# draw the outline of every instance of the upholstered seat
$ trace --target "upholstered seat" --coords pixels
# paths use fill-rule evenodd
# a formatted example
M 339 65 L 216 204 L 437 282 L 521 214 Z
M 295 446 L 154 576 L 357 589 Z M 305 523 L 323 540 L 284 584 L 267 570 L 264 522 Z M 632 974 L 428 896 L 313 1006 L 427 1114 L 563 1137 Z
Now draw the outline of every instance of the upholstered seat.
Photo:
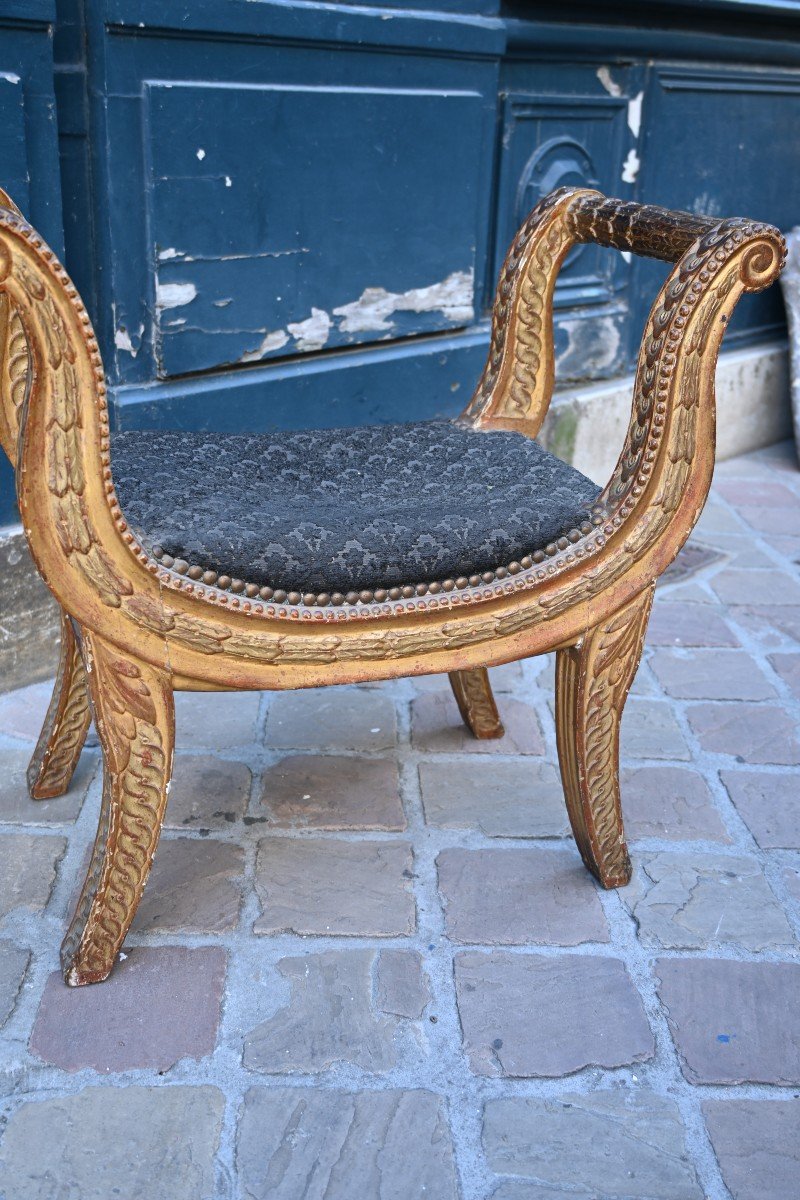
M 140 541 L 164 563 L 221 586 L 261 588 L 269 599 L 276 591 L 339 599 L 352 594 L 432 583 L 453 587 L 456 580 L 505 569 L 557 543 L 558 539 L 589 532 L 599 487 L 521 433 L 473 429 L 443 420 L 419 423 L 246 435 L 173 431 L 126 431 L 112 439 L 112 469 L 121 508 Z

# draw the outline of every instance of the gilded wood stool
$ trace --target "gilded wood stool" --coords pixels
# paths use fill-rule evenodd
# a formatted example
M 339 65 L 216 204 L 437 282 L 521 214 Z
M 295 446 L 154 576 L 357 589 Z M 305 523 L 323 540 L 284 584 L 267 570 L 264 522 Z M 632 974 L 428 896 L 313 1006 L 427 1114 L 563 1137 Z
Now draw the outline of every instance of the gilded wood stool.
M 54 694 L 27 777 L 33 798 L 58 797 L 69 785 L 93 712 L 105 762 L 99 830 L 86 880 L 62 949 L 63 978 L 72 986 L 107 978 L 137 908 L 153 859 L 165 809 L 174 743 L 174 690 L 289 689 L 447 671 L 464 721 L 477 738 L 503 734 L 486 667 L 556 650 L 557 742 L 563 785 L 575 839 L 587 867 L 606 889 L 624 885 L 631 875 L 620 810 L 618 744 L 621 713 L 641 652 L 655 581 L 682 545 L 701 512 L 715 460 L 714 368 L 724 329 L 742 292 L 768 287 L 780 272 L 785 247 L 776 229 L 744 219 L 718 220 L 608 199 L 594 190 L 560 189 L 535 207 L 512 243 L 498 284 L 488 360 L 475 394 L 459 421 L 261 435 L 110 432 L 102 364 L 87 312 L 62 266 L 4 193 L 0 193 L 0 439 L 14 466 L 21 517 L 37 568 L 62 608 L 62 649 Z M 536 444 L 555 380 L 551 306 L 558 269 L 572 245 L 589 241 L 676 264 L 653 304 L 640 349 L 629 431 L 613 476 L 603 490 Z

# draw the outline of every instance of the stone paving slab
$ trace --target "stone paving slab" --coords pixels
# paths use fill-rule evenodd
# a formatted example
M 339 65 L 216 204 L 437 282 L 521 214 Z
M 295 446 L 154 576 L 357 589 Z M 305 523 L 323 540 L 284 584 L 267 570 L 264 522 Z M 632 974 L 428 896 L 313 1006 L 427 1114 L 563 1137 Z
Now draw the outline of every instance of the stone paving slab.
M 666 701 L 643 699 L 632 696 L 626 706 L 620 737 L 620 753 L 625 758 L 687 761 L 691 759 L 691 752 L 682 729 L 675 715 Z
M 731 755 L 739 761 L 753 764 L 800 765 L 800 740 L 798 740 L 796 720 L 781 707 L 766 704 L 759 706 L 738 702 L 729 704 L 704 703 L 690 706 L 687 710 L 688 720 L 703 749 L 711 753 Z
M 394 706 L 389 698 L 376 689 L 336 688 L 322 688 L 276 694 L 271 700 L 266 730 L 266 742 L 269 747 L 284 749 L 326 749 L 331 748 L 370 752 L 394 749 L 396 737 L 396 719 Z
M 225 750 L 250 744 L 254 739 L 261 698 L 258 692 L 220 693 L 178 693 L 175 698 L 176 718 L 176 742 L 179 747 L 206 749 L 210 744 L 217 750 Z
M 23 907 L 40 912 L 48 902 L 55 879 L 57 865 L 66 850 L 66 840 L 60 837 L 49 836 L 45 837 L 22 833 L 9 833 L 0 838 L 0 918 L 19 907 Z
M 800 652 L 794 653 L 776 653 L 769 656 L 769 661 L 795 698 L 800 700 Z
M 124 1088 L 90 1087 L 78 1093 L 24 1104 L 11 1115 L 3 1142 L 4 1155 L 0 1162 L 0 1194 L 20 1200 L 52 1200 L 56 1197 L 85 1200 L 136 1200 L 160 1196 L 174 1200 L 210 1200 L 217 1194 L 215 1157 L 222 1126 L 224 1095 L 215 1087 L 141 1086 L 129 1085 Z
M 291 995 L 288 1003 L 246 1035 L 244 1042 L 244 1065 L 252 1070 L 273 1074 L 321 1072 L 340 1062 L 356 1065 L 371 1073 L 385 1073 L 397 1062 L 396 1032 L 400 1021 L 382 1014 L 374 994 L 374 972 L 377 956 L 373 949 L 330 950 L 281 959 L 276 969 L 291 985 Z
M 787 1200 L 797 1194 L 800 1177 L 800 1102 L 794 1098 L 786 1101 L 760 1100 L 705 1100 L 702 1107 L 709 1135 L 726 1185 L 735 1200 Z
M 793 1193 L 800 1084 L 800 679 L 800 535 L 787 532 L 800 508 L 800 474 L 793 446 L 721 464 L 712 505 L 658 588 L 644 652 L 622 723 L 622 802 L 634 873 L 631 886 L 606 893 L 583 870 L 570 835 L 555 751 L 553 654 L 491 670 L 507 736 L 478 743 L 463 727 L 445 675 L 294 693 L 182 694 L 177 697 L 177 757 L 161 844 L 138 916 L 110 981 L 74 992 L 57 974 L 58 949 L 96 825 L 101 790 L 94 729 L 67 797 L 34 805 L 22 777 L 51 695 L 47 682 L 0 696 L 0 1162 L 1 1195 L 13 1200 L 125 1196 L 201 1200 L 323 1200 L 751 1200 L 788 1200 Z
M 323 1091 L 284 1087 L 272 1090 L 254 1086 L 245 1096 L 237 1156 L 243 1187 L 251 1200 L 398 1200 L 429 1196 L 433 1200 L 459 1200 L 452 1144 L 442 1098 L 428 1091 L 395 1089 L 354 1093 L 333 1089 Z
M 588 1066 L 614 1067 L 646 1061 L 654 1054 L 654 1041 L 637 991 L 622 962 L 608 957 L 568 955 L 544 956 L 496 951 L 492 953 L 464 952 L 455 958 L 456 987 L 465 1051 L 473 1069 L 477 1074 L 521 1078 L 565 1076 Z
M 448 829 L 474 829 L 491 838 L 560 838 L 570 833 L 559 772 L 552 763 L 531 763 L 525 759 L 503 762 L 477 762 L 460 763 L 428 761 L 419 764 L 419 777 L 426 821 L 430 825 Z
M 103 984 L 78 989 L 66 988 L 58 971 L 47 979 L 31 1037 L 30 1050 L 39 1059 L 69 1072 L 89 1068 L 102 1073 L 148 1068 L 164 1072 L 185 1056 L 199 1060 L 213 1052 L 220 1013 L 226 958 L 224 950 L 214 947 L 189 948 L 178 946 L 133 949 Z
M 624 902 L 636 921 L 640 939 L 649 944 L 673 950 L 706 949 L 713 945 L 727 943 L 752 951 L 795 947 L 797 943 L 787 918 L 756 862 L 746 856 L 663 853 L 651 857 L 644 857 L 632 883 L 622 894 Z
M 796 1003 L 800 981 L 800 963 L 748 962 L 718 959 L 662 959 L 654 966 L 660 982 L 659 990 L 685 1076 L 693 1083 L 762 1083 L 788 1087 L 800 1085 L 800 1006 Z
M 298 754 L 285 756 L 264 772 L 261 790 L 261 808 L 268 816 L 269 823 L 281 828 L 328 830 L 374 830 L 399 831 L 405 828 L 406 822 L 400 797 L 397 764 L 390 760 L 347 756 Z
M 272 837 L 259 842 L 256 879 L 256 887 L 262 903 L 262 912 L 253 925 L 254 932 L 270 934 L 285 932 L 326 935 L 399 936 L 414 933 L 415 908 L 410 886 L 413 862 L 409 843 L 376 841 L 350 842 L 331 838 L 294 840 Z
M 503 755 L 542 755 L 545 748 L 537 715 L 532 707 L 521 701 L 505 697 L 499 706 L 505 733 L 503 737 L 494 739 L 476 739 L 468 731 L 461 720 L 455 700 L 450 691 L 425 693 L 412 703 L 412 743 L 415 749 L 427 753 L 434 752 Z
M 176 753 L 165 821 L 165 827 L 202 832 L 223 829 L 242 818 L 246 810 L 251 784 L 251 772 L 243 762 L 233 761 L 206 754 L 188 754 Z
M 721 771 L 720 777 L 740 815 L 762 849 L 800 849 L 800 787 L 795 773 L 783 774 L 767 771 Z
M 452 849 L 442 850 L 437 859 L 439 886 L 443 899 L 447 934 L 454 942 L 483 945 L 523 945 L 527 943 L 572 946 L 585 942 L 608 942 L 608 926 L 598 899 L 596 886 L 574 851 L 526 849 Z
M 775 698 L 775 689 L 750 655 L 743 651 L 704 650 L 698 649 L 691 651 L 658 651 L 650 657 L 649 663 L 667 694 L 678 699 L 701 700 L 761 700 Z
M 4 1025 L 14 1010 L 30 958 L 30 954 L 4 938 L 0 943 L 0 1026 Z
M 533 1192 L 507 1190 L 493 1195 L 570 1195 L 582 1200 L 594 1200 L 600 1194 L 620 1200 L 703 1200 L 703 1193 L 687 1152 L 684 1129 L 676 1103 L 655 1094 L 627 1089 L 598 1092 L 587 1095 L 568 1092 L 557 1098 L 518 1097 L 489 1100 L 484 1109 L 483 1142 L 490 1168 L 499 1175 L 522 1176 L 535 1185 Z M 569 1186 L 569 1191 L 559 1191 L 561 1183 Z
M 622 768 L 620 778 L 625 826 L 630 839 L 656 838 L 674 841 L 705 840 L 726 843 L 731 841 L 720 812 L 714 805 L 708 785 L 703 777 L 693 769 L 660 766 L 654 767 Z
M 149 881 L 132 926 L 133 933 L 182 930 L 192 933 L 220 933 L 236 928 L 241 902 L 241 877 L 244 865 L 243 848 L 225 842 L 184 838 L 164 838 L 160 843 Z

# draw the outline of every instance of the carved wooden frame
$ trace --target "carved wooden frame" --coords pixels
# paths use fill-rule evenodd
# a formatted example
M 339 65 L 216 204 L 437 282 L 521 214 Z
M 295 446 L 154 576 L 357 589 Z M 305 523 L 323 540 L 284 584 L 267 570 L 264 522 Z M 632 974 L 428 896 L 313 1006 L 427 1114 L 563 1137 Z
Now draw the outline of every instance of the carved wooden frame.
M 489 358 L 474 397 L 460 419 L 476 428 L 513 430 L 535 438 L 548 408 L 554 381 L 552 302 L 558 268 L 575 242 L 593 242 L 677 263 L 654 303 L 640 349 L 629 432 L 615 471 L 600 498 L 598 522 L 535 552 L 529 563 L 463 587 L 335 605 L 269 602 L 202 582 L 152 557 L 129 528 L 115 496 L 109 456 L 109 422 L 102 362 L 86 309 L 60 263 L 4 193 L 0 193 L 0 441 L 15 467 L 20 511 L 34 561 L 64 613 L 61 664 L 50 709 L 28 775 L 33 797 L 55 796 L 66 789 L 86 735 L 91 701 L 104 757 L 104 799 L 92 864 L 61 954 L 64 977 L 73 986 L 107 977 L 135 912 L 157 845 L 173 756 L 173 690 L 284 689 L 448 671 L 462 715 L 477 737 L 502 734 L 485 667 L 556 649 L 558 748 L 565 794 L 576 841 L 587 866 L 606 888 L 625 884 L 630 873 L 619 804 L 618 735 L 622 708 L 639 660 L 655 581 L 679 550 L 699 515 L 710 485 L 714 458 L 714 369 L 724 328 L 741 294 L 767 287 L 780 272 L 785 248 L 777 229 L 746 220 L 716 220 L 613 200 L 587 189 L 559 189 L 535 207 L 512 243 L 498 283 Z

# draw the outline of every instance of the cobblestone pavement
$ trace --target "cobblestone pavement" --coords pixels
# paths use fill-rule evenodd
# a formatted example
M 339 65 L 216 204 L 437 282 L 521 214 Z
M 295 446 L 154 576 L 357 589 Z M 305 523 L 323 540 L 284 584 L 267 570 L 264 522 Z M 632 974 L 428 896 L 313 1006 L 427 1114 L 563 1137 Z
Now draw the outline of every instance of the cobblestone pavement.
M 624 803 L 636 874 L 630 888 L 604 894 L 583 870 L 568 832 L 555 763 L 551 660 L 538 659 L 492 672 L 508 734 L 500 743 L 476 743 L 463 730 L 444 678 L 294 694 L 179 696 L 177 774 L 155 868 L 123 957 L 109 983 L 71 992 L 56 974 L 58 947 L 92 840 L 100 794 L 97 747 L 86 750 L 69 796 L 48 803 L 27 800 L 23 774 L 50 690 L 42 685 L 0 697 L 0 995 L 3 1141 L 0 1192 L 8 1200 L 265 1198 L 271 1200 L 590 1200 L 789 1200 L 800 1195 L 800 741 L 800 476 L 790 447 L 781 446 L 721 465 L 700 527 L 658 593 L 646 651 L 623 726 Z

